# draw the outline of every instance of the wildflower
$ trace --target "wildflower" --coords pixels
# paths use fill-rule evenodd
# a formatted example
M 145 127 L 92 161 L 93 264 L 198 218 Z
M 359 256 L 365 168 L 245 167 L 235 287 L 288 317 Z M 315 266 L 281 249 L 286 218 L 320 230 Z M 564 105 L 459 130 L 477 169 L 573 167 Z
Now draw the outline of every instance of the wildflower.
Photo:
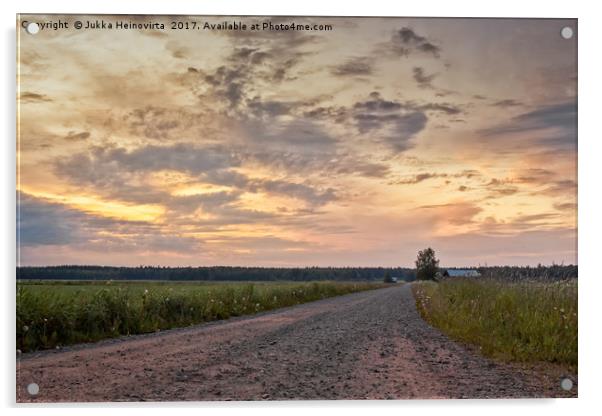
M 166 297 L 165 300 L 167 302 L 169 302 L 170 298 L 168 297 Z
M 26 325 L 23 326 L 23 331 L 26 332 L 29 330 L 29 327 Z
M 147 295 L 148 293 L 148 289 L 145 289 L 144 291 L 144 295 Z

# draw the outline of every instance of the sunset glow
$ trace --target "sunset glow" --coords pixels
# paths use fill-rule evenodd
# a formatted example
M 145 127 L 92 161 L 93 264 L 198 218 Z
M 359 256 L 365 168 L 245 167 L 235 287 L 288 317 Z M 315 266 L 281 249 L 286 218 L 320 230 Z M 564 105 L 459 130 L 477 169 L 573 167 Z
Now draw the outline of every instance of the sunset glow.
M 431 245 L 446 266 L 577 263 L 577 228 L 576 39 L 562 39 L 560 29 L 576 21 L 516 19 L 294 18 L 298 21 L 333 24 L 332 32 L 267 32 L 126 30 L 69 32 L 44 30 L 32 37 L 19 30 L 18 97 L 19 126 L 18 231 L 20 242 L 20 265 L 82 264 L 116 265 L 411 266 L 418 250 Z M 202 18 L 216 24 L 226 18 Z M 262 18 L 244 18 L 249 23 Z

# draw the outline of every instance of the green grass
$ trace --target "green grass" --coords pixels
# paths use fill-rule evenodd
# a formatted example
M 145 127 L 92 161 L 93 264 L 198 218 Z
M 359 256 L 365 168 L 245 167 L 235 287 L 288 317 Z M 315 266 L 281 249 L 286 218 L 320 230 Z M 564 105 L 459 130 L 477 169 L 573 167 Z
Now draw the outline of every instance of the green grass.
M 448 335 L 453 339 L 478 346 L 484 355 L 509 361 L 558 363 L 566 366 L 575 371 L 577 366 L 577 280 L 548 283 L 527 282 L 523 283 L 506 283 L 492 280 L 450 279 L 439 283 L 427 282 L 416 284 L 413 289 L 419 311 L 425 320 Z
M 268 310 L 384 286 L 377 283 L 321 282 L 293 283 L 286 282 L 270 283 L 219 283 L 199 282 L 189 283 L 167 282 L 73 282 L 18 281 L 17 286 L 17 348 L 24 352 L 84 342 L 91 342 L 123 335 L 147 333 L 171 328 L 180 327 Z

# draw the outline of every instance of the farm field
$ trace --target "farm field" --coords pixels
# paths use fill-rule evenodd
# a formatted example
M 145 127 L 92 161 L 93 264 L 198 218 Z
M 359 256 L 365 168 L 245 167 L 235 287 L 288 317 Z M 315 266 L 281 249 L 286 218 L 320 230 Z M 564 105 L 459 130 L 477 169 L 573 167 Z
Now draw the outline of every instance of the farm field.
M 18 281 L 17 286 L 17 348 L 23 352 L 60 347 L 71 344 L 96 341 L 107 338 L 146 333 L 249 314 L 355 292 L 383 287 L 381 283 L 355 282 L 300 282 L 240 283 L 191 282 L 123 281 Z
M 439 283 L 429 282 L 422 282 L 413 286 L 418 309 L 425 320 L 455 340 L 474 345 L 486 356 L 503 360 L 532 363 L 538 362 L 559 364 L 571 371 L 577 371 L 577 326 L 578 318 L 577 279 L 554 282 L 520 282 L 512 283 L 488 279 L 459 279 L 445 280 Z

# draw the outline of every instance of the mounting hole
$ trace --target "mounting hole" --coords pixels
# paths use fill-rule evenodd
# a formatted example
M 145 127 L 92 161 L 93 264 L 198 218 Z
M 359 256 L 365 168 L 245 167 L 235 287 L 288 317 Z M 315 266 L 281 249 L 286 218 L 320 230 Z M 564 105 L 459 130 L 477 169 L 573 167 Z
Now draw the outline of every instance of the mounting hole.
M 567 39 L 567 40 L 572 38 L 574 34 L 573 30 L 571 27 L 567 26 L 562 28 L 560 33 L 562 37 L 562 38 Z
M 560 384 L 562 389 L 566 391 L 570 391 L 572 389 L 573 385 L 573 384 L 572 380 L 568 378 L 563 378 L 565 379 L 562 379 Z
M 34 22 L 31 22 L 27 24 L 26 29 L 27 33 L 34 35 L 38 33 L 40 29 L 40 28 L 38 24 Z
M 34 396 L 38 394 L 39 392 L 39 385 L 36 383 L 30 383 L 27 387 L 27 391 L 30 395 Z

